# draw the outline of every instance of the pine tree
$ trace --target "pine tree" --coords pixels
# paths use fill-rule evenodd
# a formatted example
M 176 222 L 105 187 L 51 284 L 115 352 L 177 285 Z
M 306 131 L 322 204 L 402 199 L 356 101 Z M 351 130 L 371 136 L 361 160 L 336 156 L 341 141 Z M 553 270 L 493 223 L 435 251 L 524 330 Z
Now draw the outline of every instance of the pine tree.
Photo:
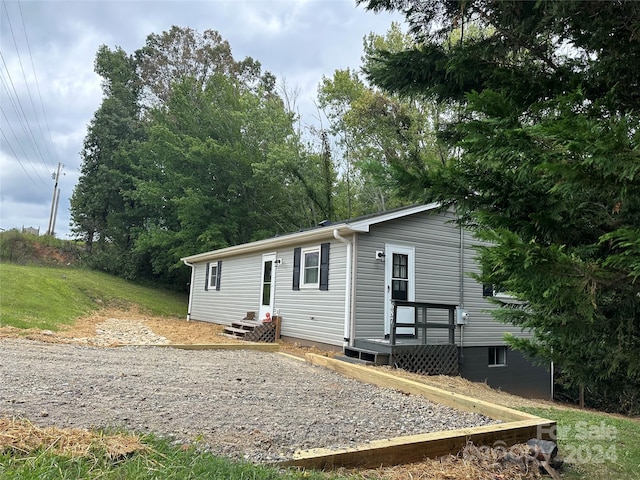
M 456 204 L 462 221 L 492 245 L 479 250 L 481 280 L 524 301 L 524 307 L 503 306 L 495 312 L 498 319 L 533 330 L 533 340 L 509 339 L 513 345 L 535 357 L 558 364 L 571 384 L 586 385 L 619 408 L 638 412 L 640 383 L 640 108 L 640 3 L 629 1 L 596 2 L 592 1 L 533 2 L 478 0 L 464 1 L 442 0 L 421 1 L 361 0 L 371 10 L 402 10 L 419 44 L 415 48 L 394 53 L 383 52 L 368 70 L 369 79 L 380 87 L 409 96 L 452 104 L 450 119 L 439 134 L 455 153 L 443 168 L 415 182 L 426 187 L 422 193 L 425 200 L 440 200 L 446 205 Z M 477 34 L 465 36 L 471 25 Z

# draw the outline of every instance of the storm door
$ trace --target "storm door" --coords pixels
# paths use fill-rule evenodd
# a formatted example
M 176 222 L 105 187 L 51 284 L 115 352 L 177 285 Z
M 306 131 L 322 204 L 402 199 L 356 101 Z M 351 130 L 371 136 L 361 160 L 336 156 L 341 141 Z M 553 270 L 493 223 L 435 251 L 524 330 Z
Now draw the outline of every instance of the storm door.
M 384 330 L 385 336 L 390 335 L 391 324 L 391 320 L 393 316 L 393 300 L 415 301 L 415 252 L 413 248 L 400 246 L 387 245 L 385 252 L 385 320 Z M 415 309 L 412 307 L 399 307 L 397 311 L 397 322 L 406 323 L 414 323 L 415 318 L 414 313 Z M 397 329 L 396 334 L 401 335 L 415 335 L 415 328 L 407 327 Z
M 273 310 L 275 291 L 275 263 L 276 257 L 275 252 L 271 254 L 266 254 L 262 256 L 262 269 L 261 282 L 260 301 L 259 320 L 264 320 L 267 316 L 267 312 L 271 317 L 273 314 Z

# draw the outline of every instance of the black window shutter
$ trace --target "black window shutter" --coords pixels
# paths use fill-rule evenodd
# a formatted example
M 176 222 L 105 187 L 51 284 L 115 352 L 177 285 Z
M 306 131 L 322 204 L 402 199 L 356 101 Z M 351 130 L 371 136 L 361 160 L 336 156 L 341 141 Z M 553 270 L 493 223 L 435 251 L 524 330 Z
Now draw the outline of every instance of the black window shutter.
M 218 261 L 217 263 L 216 282 L 216 290 L 219 291 L 220 291 L 221 270 L 222 261 Z
M 329 270 L 329 257 L 330 243 L 321 244 L 320 267 L 320 271 L 319 290 L 328 290 Z
M 209 287 L 209 283 L 210 267 L 210 263 L 208 263 L 206 264 L 205 281 L 205 291 L 208 291 Z
M 301 256 L 301 248 L 299 247 L 294 249 L 293 270 L 293 290 L 300 290 L 300 278 Z

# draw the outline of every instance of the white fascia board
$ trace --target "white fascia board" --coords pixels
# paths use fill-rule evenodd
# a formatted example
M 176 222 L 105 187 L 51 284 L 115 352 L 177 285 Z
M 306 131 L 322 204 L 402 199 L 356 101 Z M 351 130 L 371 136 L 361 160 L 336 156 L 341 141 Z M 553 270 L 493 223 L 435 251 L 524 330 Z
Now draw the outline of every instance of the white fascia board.
M 347 223 L 351 230 L 358 232 L 369 232 L 371 225 L 382 223 L 415 214 L 437 209 L 437 208 L 441 207 L 441 203 L 437 202 L 428 204 L 418 205 L 411 207 L 395 210 L 368 218 Z
M 432 203 L 397 209 L 351 222 L 341 222 L 323 227 L 317 228 L 234 246 L 181 258 L 184 263 L 189 264 L 215 260 L 240 254 L 252 253 L 311 242 L 335 238 L 333 233 L 336 229 L 340 235 L 344 236 L 359 232 L 369 232 L 370 226 L 411 215 L 437 209 L 442 203 Z
M 340 235 L 349 235 L 354 233 L 350 227 L 343 223 L 314 229 L 280 236 L 225 248 L 182 258 L 181 261 L 191 264 L 219 259 L 240 254 L 252 253 L 269 250 L 316 241 L 328 240 L 334 238 L 333 233 L 336 229 Z

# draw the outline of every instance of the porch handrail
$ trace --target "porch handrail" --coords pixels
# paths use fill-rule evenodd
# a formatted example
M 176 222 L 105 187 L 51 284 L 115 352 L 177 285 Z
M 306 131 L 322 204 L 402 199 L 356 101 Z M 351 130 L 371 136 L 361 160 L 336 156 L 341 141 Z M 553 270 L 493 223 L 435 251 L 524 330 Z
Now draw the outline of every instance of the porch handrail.
M 440 329 L 449 329 L 449 344 L 455 344 L 455 311 L 458 305 L 446 304 L 441 304 L 425 302 L 416 302 L 400 300 L 393 300 L 393 316 L 391 320 L 390 337 L 389 339 L 392 346 L 396 345 L 396 328 L 414 328 L 424 330 L 422 337 L 425 345 L 427 340 L 427 330 L 431 328 Z M 423 312 L 422 318 L 428 319 L 427 312 L 429 309 L 448 310 L 448 323 L 440 322 L 418 322 L 419 311 Z M 410 323 L 396 322 L 398 307 L 410 307 L 414 308 L 414 322 Z

